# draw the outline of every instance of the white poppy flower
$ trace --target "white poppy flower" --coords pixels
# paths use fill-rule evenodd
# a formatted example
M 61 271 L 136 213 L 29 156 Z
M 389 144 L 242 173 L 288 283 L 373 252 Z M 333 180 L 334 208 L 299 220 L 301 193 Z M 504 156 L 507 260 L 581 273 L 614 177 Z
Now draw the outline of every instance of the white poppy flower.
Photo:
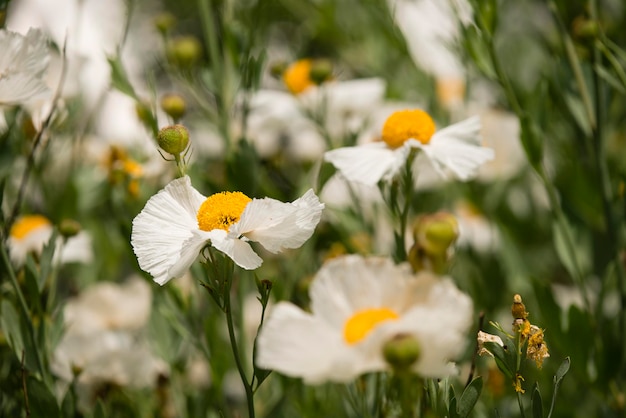
M 23 103 L 28 100 L 44 97 L 51 93 L 42 79 L 48 64 L 50 52 L 45 38 L 39 30 L 31 29 L 25 36 L 20 34 L 4 30 L 0 30 L 0 70 L 0 105 Z
M 382 141 L 351 147 L 338 148 L 325 153 L 325 160 L 331 162 L 347 180 L 375 186 L 380 180 L 390 181 L 404 165 L 412 149 L 421 149 L 437 171 L 444 177 L 449 170 L 460 180 L 467 180 L 474 176 L 480 165 L 493 158 L 493 150 L 481 146 L 479 141 L 480 121 L 476 116 L 437 131 L 433 121 L 427 113 L 421 110 L 405 110 L 393 113 L 387 120 L 383 128 Z
M 26 258 L 29 253 L 40 254 L 45 246 L 49 241 L 53 232 L 53 225 L 47 218 L 41 215 L 23 215 L 17 219 L 11 228 L 7 242 L 8 247 L 11 260 L 15 265 L 20 266 L 25 262 Z M 68 238 L 66 242 L 63 242 L 63 238 L 59 237 L 56 243 L 56 250 L 52 260 L 56 263 L 67 263 L 78 262 L 87 263 L 92 261 L 93 257 L 91 242 L 91 238 L 86 232 L 82 231 L 75 236 Z
M 302 197 L 291 203 L 284 203 L 270 198 L 252 199 L 239 192 L 224 192 L 215 194 L 207 198 L 192 187 L 190 178 L 186 176 L 171 182 L 162 190 L 151 198 L 133 222 L 131 242 L 141 268 L 151 274 L 156 282 L 162 285 L 173 278 L 182 276 L 191 266 L 203 248 L 209 244 L 225 254 L 241 267 L 249 270 L 258 268 L 263 261 L 253 250 L 248 241 L 258 241 L 264 248 L 273 253 L 277 253 L 286 249 L 300 247 L 312 234 L 320 219 L 323 206 L 312 190 L 307 191 Z
M 395 266 L 390 259 L 375 257 L 365 258 L 352 255 L 330 260 L 318 272 L 310 287 L 311 314 L 288 302 L 280 302 L 274 306 L 257 339 L 257 363 L 260 368 L 272 369 L 292 377 L 302 377 L 305 382 L 314 384 L 326 381 L 347 382 L 364 373 L 390 369 L 383 356 L 383 345 L 398 336 L 413 337 L 419 345 L 419 356 L 411 367 L 414 372 L 426 377 L 441 377 L 454 372 L 454 366 L 449 362 L 463 352 L 466 332 L 472 321 L 472 303 L 470 298 L 458 290 L 450 279 L 437 277 L 430 273 L 413 274 L 407 264 Z

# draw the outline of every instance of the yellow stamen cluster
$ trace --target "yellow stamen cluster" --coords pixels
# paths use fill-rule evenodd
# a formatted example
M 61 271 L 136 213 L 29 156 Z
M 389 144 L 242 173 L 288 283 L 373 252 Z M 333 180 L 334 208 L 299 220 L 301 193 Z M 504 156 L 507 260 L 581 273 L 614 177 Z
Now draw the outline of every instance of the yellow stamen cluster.
M 382 133 L 382 140 L 391 148 L 397 148 L 403 145 L 404 142 L 409 139 L 414 139 L 424 144 L 428 144 L 436 129 L 434 122 L 428 114 L 422 110 L 417 109 L 415 110 L 404 110 L 393 113 L 385 122 Z
M 548 352 L 548 348 L 544 340 L 544 335 L 543 330 L 536 326 L 532 325 L 531 327 L 529 341 L 528 339 L 527 354 L 527 358 L 534 360 L 538 369 L 541 369 L 544 359 L 550 356 Z
M 312 60 L 308 59 L 302 59 L 291 64 L 283 73 L 283 81 L 291 93 L 295 94 L 299 94 L 315 84 L 311 78 L 310 75 L 312 67 Z
M 201 230 L 208 231 L 216 229 L 222 229 L 228 231 L 230 225 L 238 222 L 246 206 L 252 200 L 247 196 L 240 192 L 221 192 L 208 197 L 202 204 L 197 213 L 197 217 L 198 225 Z
M 387 308 L 372 308 L 359 311 L 349 318 L 344 325 L 344 339 L 349 344 L 353 344 L 357 343 L 363 339 L 377 326 L 382 322 L 390 320 L 395 320 L 400 317 L 393 311 Z
M 19 240 L 23 239 L 33 231 L 42 227 L 46 227 L 51 225 L 51 222 L 45 217 L 41 215 L 26 215 L 20 217 L 12 226 L 10 232 L 10 236 L 14 238 Z

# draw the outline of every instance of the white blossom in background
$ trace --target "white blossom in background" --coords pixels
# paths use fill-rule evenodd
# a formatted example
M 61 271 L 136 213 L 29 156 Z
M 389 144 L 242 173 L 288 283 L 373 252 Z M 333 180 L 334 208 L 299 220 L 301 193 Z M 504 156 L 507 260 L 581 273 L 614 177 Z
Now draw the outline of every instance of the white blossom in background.
M 288 376 L 303 378 L 306 383 L 315 384 L 327 381 L 348 382 L 365 373 L 390 369 L 383 356 L 383 345 L 399 335 L 413 337 L 419 345 L 419 356 L 410 369 L 423 377 L 442 377 L 456 372 L 452 362 L 465 349 L 466 333 L 472 322 L 472 300 L 458 289 L 449 278 L 441 278 L 425 271 L 414 276 L 408 264 L 396 265 L 386 258 L 351 255 L 332 259 L 322 266 L 311 283 L 310 292 L 310 313 L 288 302 L 278 302 L 266 320 L 257 341 L 257 363 L 259 367 L 271 369 Z
M 50 52 L 46 38 L 40 30 L 30 28 L 24 36 L 18 33 L 0 29 L 0 105 L 11 105 L 20 104 L 32 100 L 45 98 L 51 94 L 44 81 L 44 74 L 47 69 L 50 57 Z
M 384 80 L 376 78 L 342 81 L 334 81 L 311 87 L 297 95 L 283 91 L 266 89 L 258 91 L 250 100 L 250 112 L 247 124 L 246 134 L 261 156 L 268 157 L 283 151 L 299 160 L 311 161 L 317 160 L 328 147 L 324 135 L 328 135 L 333 143 L 338 143 L 350 136 L 358 136 L 366 128 L 373 113 L 383 102 L 386 86 Z M 321 127 L 316 125 L 312 118 L 321 115 L 320 121 Z
M 54 351 L 51 366 L 52 371 L 66 383 L 72 381 L 74 372 L 79 371 L 78 384 L 88 393 L 102 383 L 108 383 L 139 388 L 144 387 L 154 387 L 160 374 L 168 374 L 168 367 L 165 362 L 154 356 L 142 332 L 145 328 L 150 317 L 152 298 L 150 286 L 140 278 L 136 277 L 121 285 L 107 282 L 98 283 L 86 289 L 77 297 L 67 302 L 64 309 L 65 332 Z
M 15 223 L 12 225 L 7 242 L 10 257 L 13 263 L 17 266 L 23 265 L 26 260 L 28 254 L 40 255 L 45 245 L 48 244 L 53 233 L 53 226 L 50 220 L 42 215 L 22 215 L 16 219 Z M 85 231 L 81 231 L 76 235 L 65 240 L 61 236 L 57 238 L 53 261 L 56 263 L 71 263 L 75 262 L 84 263 L 90 263 L 93 259 L 93 255 L 91 239 L 90 235 Z

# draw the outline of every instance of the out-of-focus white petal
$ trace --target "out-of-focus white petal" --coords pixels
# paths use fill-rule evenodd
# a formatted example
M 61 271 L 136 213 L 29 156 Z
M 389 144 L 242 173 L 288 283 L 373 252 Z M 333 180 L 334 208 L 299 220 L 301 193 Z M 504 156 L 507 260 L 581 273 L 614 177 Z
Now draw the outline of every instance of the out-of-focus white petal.
M 494 153 L 492 149 L 480 146 L 480 118 L 473 117 L 445 128 L 435 133 L 428 144 L 423 144 L 413 139 L 406 142 L 411 146 L 422 149 L 440 173 L 445 176 L 448 170 L 453 172 L 455 176 L 464 181 L 470 179 L 475 176 L 477 171 L 480 166 L 494 157 Z
M 290 248 L 298 248 L 311 236 L 320 219 L 323 206 L 311 188 L 303 196 L 291 203 L 284 203 L 271 198 L 253 199 L 246 207 L 239 222 L 230 228 L 229 237 L 235 238 L 243 235 L 252 241 L 258 242 L 270 252 L 277 253 Z
M 347 180 L 357 182 L 368 185 L 374 186 L 382 179 L 392 177 L 396 174 L 406 159 L 410 150 L 408 147 L 401 147 L 395 150 L 390 149 L 384 142 L 376 142 L 358 146 L 340 148 L 326 152 L 324 156 L 325 160 L 333 164 Z
M 259 367 L 273 370 L 277 370 L 286 375 L 294 377 L 303 377 L 306 381 L 313 382 L 321 381 L 330 370 L 335 357 L 334 352 L 341 344 L 336 332 L 323 323 L 290 303 L 282 302 L 273 307 L 271 316 L 264 324 L 257 339 L 257 355 L 256 362 Z

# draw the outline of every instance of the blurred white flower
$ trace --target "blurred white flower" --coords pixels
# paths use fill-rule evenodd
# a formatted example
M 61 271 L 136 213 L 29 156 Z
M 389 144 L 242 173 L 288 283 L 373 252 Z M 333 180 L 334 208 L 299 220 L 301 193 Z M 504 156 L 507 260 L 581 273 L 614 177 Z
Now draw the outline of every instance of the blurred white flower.
M 496 225 L 492 223 L 471 204 L 463 202 L 459 202 L 456 206 L 454 211 L 459 227 L 459 238 L 456 244 L 461 247 L 471 247 L 477 251 L 484 253 L 497 250 L 500 244 L 500 236 L 499 231 Z
M 352 255 L 329 260 L 318 272 L 310 286 L 311 314 L 286 301 L 275 305 L 264 325 L 257 340 L 257 365 L 263 368 L 272 369 L 289 376 L 302 378 L 308 383 L 320 383 L 326 381 L 347 382 L 364 373 L 389 369 L 383 355 L 383 345 L 399 335 L 413 337 L 419 345 L 419 356 L 411 368 L 414 372 L 426 377 L 442 377 L 454 372 L 454 367 L 450 362 L 465 349 L 465 334 L 472 321 L 472 303 L 470 298 L 458 290 L 450 279 L 437 277 L 429 273 L 413 274 L 408 264 L 396 266 L 389 259 L 373 257 L 368 258 Z
M 11 260 L 14 264 L 19 266 L 24 263 L 28 254 L 33 253 L 39 255 L 42 251 L 44 246 L 49 242 L 53 232 L 53 225 L 47 218 L 42 215 L 23 215 L 18 218 L 12 226 L 7 243 Z M 56 263 L 70 263 L 74 262 L 87 263 L 92 262 L 93 256 L 91 242 L 91 238 L 88 233 L 84 231 L 80 231 L 77 235 L 69 238 L 64 242 L 62 237 L 57 238 L 55 253 L 52 260 Z
M 355 138 L 366 128 L 372 113 L 382 103 L 386 86 L 382 79 L 371 78 L 345 81 L 328 82 L 320 86 L 313 86 L 297 96 L 278 90 L 260 90 L 250 99 L 250 113 L 248 117 L 246 137 L 253 143 L 262 157 L 267 157 L 283 152 L 300 160 L 314 160 L 320 157 L 327 148 L 327 141 L 323 138 L 326 134 L 332 142 L 342 142 L 353 137 Z
M 428 73 L 442 79 L 455 80 L 463 80 L 465 71 L 457 53 L 453 50 L 454 44 L 459 36 L 458 20 L 455 14 L 455 8 L 458 12 L 460 20 L 465 24 L 471 22 L 472 18 L 471 6 L 464 0 L 454 0 L 454 6 L 449 1 L 431 0 L 389 0 L 389 6 L 396 23 L 404 36 L 411 56 L 416 65 Z
M 520 130 L 519 121 L 515 114 L 501 110 L 488 108 L 480 113 L 482 125 L 481 135 L 483 139 L 483 144 L 488 147 L 493 149 L 495 156 L 493 160 L 486 163 L 479 169 L 478 178 L 489 181 L 500 180 L 506 180 L 518 174 L 523 168 L 529 166 L 520 139 Z
M 269 198 L 251 199 L 240 192 L 224 192 L 205 197 L 192 187 L 188 176 L 171 181 L 163 190 L 151 197 L 133 223 L 131 242 L 141 268 L 153 275 L 155 281 L 162 285 L 171 279 L 182 276 L 191 266 L 203 248 L 209 244 L 230 257 L 236 264 L 245 269 L 257 269 L 263 261 L 250 246 L 249 241 L 259 242 L 265 249 L 276 254 L 286 249 L 300 247 L 312 234 L 320 219 L 323 206 L 312 190 L 307 191 L 302 197 L 291 203 L 285 203 Z
M 451 125 L 437 132 L 435 125 L 429 114 L 421 110 L 405 110 L 393 113 L 387 120 L 383 128 L 382 141 L 351 147 L 338 148 L 325 153 L 325 160 L 333 164 L 347 180 L 374 186 L 381 180 L 391 181 L 399 172 L 406 162 L 412 150 L 420 149 L 439 173 L 444 177 L 449 170 L 460 180 L 468 180 L 474 176 L 479 166 L 493 158 L 493 150 L 480 146 L 480 120 L 476 117 Z
M 168 369 L 167 365 L 151 353 L 146 340 L 141 338 L 141 331 L 146 325 L 150 315 L 152 299 L 150 288 L 141 278 L 135 278 L 122 285 L 110 283 L 99 283 L 87 289 L 80 295 L 66 304 L 64 311 L 66 331 L 54 352 L 51 367 L 54 373 L 66 382 L 72 381 L 74 371 L 79 371 L 78 383 L 87 386 L 104 382 L 117 384 L 123 386 L 144 387 L 155 386 L 159 374 L 167 373 Z
M 21 103 L 31 100 L 44 98 L 51 93 L 43 80 L 44 74 L 48 65 L 50 52 L 46 39 L 40 30 L 30 29 L 25 36 L 2 29 L 0 29 L 0 76 L 0 105 L 9 105 Z

